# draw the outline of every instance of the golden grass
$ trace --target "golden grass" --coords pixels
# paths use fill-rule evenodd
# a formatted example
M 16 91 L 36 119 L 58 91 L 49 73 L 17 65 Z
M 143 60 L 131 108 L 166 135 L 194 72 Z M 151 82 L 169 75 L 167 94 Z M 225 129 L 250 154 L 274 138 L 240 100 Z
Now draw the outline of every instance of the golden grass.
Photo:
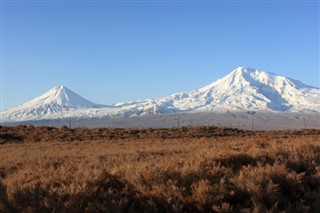
M 163 138 L 163 133 L 154 133 L 161 130 L 127 130 L 125 132 L 138 131 L 131 135 L 143 135 L 145 131 L 153 132 L 154 137 L 138 139 L 134 136 L 122 139 L 104 139 L 97 135 L 113 130 L 97 129 L 93 130 L 81 129 L 88 135 L 83 138 L 97 137 L 96 140 L 79 141 L 75 139 L 69 140 L 74 142 L 60 142 L 60 132 L 58 140 L 40 133 L 44 130 L 31 130 L 39 132 L 40 143 L 26 143 L 27 135 L 14 133 L 19 128 L 6 130 L 2 126 L 1 137 L 8 141 L 9 130 L 21 139 L 0 145 L 0 208 L 2 212 L 282 212 L 317 212 L 320 208 L 320 137 L 319 130 L 260 132 L 255 133 L 238 131 L 239 136 L 225 134 L 221 131 L 219 136 L 193 138 L 190 132 L 187 137 L 179 137 L 175 130 L 169 129 L 165 131 L 176 134 L 176 138 Z M 81 130 L 66 130 L 62 131 L 76 132 Z M 65 138 L 71 138 L 70 134 L 66 133 Z M 51 139 L 46 142 L 46 137 Z M 199 130 L 189 130 L 195 132 Z

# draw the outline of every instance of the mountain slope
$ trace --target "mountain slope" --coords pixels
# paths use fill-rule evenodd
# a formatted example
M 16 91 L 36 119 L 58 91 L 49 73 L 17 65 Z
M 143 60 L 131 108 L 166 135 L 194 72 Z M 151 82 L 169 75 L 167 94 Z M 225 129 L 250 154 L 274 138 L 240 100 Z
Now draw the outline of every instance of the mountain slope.
M 13 120 L 27 120 L 51 118 L 58 118 L 66 113 L 70 111 L 75 111 L 79 109 L 86 109 L 100 107 L 105 107 L 102 105 L 96 104 L 89 101 L 85 99 L 73 92 L 67 88 L 62 86 L 55 86 L 50 90 L 42 95 L 32 100 L 14 108 L 10 109 L 4 113 L 4 119 Z
M 254 69 L 239 67 L 226 76 L 202 88 L 188 92 L 177 93 L 167 97 L 154 100 L 150 99 L 134 102 L 126 102 L 109 105 L 101 105 L 93 103 L 85 99 L 68 89 L 62 86 L 57 86 L 36 99 L 1 113 L 1 121 L 21 121 L 30 120 L 53 119 L 69 117 L 82 118 L 111 118 L 139 116 L 186 112 L 186 113 L 201 112 L 218 112 L 223 113 L 233 111 L 255 111 L 278 112 L 320 112 L 320 89 L 306 85 L 298 81 L 271 73 Z
M 216 81 L 211 84 L 197 90 L 186 93 L 178 93 L 168 97 L 158 100 L 157 105 L 161 104 L 184 111 L 224 111 L 228 110 L 253 111 L 259 111 L 263 110 L 284 112 L 287 111 L 320 111 L 320 90 L 306 85 L 298 81 L 266 72 L 248 68 L 239 67 L 223 78 Z

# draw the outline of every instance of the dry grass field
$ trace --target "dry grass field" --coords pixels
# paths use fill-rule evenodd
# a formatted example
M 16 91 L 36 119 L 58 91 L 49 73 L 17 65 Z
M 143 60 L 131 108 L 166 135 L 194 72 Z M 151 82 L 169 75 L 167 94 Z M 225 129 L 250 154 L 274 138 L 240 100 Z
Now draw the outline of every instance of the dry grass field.
M 0 127 L 0 212 L 7 212 L 320 212 L 320 130 L 304 130 L 255 132 L 229 129 L 220 127 L 202 127 L 171 129 L 90 129 L 80 128 L 76 129 L 23 126 L 15 127 Z

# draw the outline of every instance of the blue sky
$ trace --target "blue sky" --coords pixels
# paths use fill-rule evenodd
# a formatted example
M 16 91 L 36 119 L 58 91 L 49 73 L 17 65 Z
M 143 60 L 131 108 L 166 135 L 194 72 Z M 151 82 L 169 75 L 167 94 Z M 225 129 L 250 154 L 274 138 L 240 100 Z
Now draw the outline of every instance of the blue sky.
M 55 85 L 63 85 L 91 101 L 106 104 L 116 103 L 121 101 L 163 97 L 176 92 L 187 91 L 204 86 L 227 74 L 239 66 L 252 67 L 297 79 L 309 85 L 319 87 L 319 2 L 313 1 L 292 2 L 288 1 L 280 2 L 240 2 L 188 1 L 180 2 L 156 1 L 123 2 L 115 1 L 76 2 L 70 1 L 9 1 L 2 1 L 2 110 L 21 104 L 38 96 L 50 89 Z

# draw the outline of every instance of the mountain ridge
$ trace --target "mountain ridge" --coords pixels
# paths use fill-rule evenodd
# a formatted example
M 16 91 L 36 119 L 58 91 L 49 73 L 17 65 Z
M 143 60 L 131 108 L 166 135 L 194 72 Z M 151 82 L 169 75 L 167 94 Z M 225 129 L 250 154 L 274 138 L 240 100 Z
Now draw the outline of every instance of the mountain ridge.
M 80 96 L 63 86 L 56 86 L 42 95 L 30 101 L 6 111 L 1 112 L 1 121 L 17 121 L 30 120 L 53 119 L 66 117 L 89 118 L 107 118 L 155 115 L 174 113 L 215 112 L 223 113 L 231 111 L 258 111 L 281 112 L 320 112 L 320 89 L 305 84 L 297 80 L 277 75 L 273 73 L 251 68 L 239 67 L 230 73 L 208 85 L 192 91 L 176 93 L 163 98 L 153 99 L 148 99 L 140 101 L 125 102 L 108 105 L 95 104 Z

